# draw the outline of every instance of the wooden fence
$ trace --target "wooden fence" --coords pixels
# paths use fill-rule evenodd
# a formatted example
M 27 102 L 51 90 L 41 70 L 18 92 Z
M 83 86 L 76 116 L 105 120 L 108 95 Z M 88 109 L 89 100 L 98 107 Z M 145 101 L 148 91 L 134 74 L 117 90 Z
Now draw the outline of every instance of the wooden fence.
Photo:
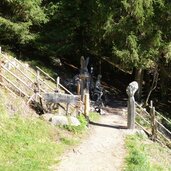
M 152 101 L 150 103 L 149 112 L 144 108 L 137 103 L 135 103 L 136 105 L 136 118 L 135 123 L 140 127 L 150 136 L 153 141 L 157 141 L 171 148 L 171 131 L 162 124 L 163 121 L 169 125 L 171 126 L 171 121 L 166 118 L 158 112 L 156 111 Z
M 47 73 L 40 68 L 40 67 L 36 66 L 37 72 L 32 71 L 32 70 L 18 60 L 19 59 L 13 58 L 11 61 L 7 56 L 7 55 L 1 52 L 0 54 L 1 56 L 1 61 L 5 61 L 6 62 L 1 62 L 0 67 L 0 85 L 4 86 L 4 87 L 14 95 L 16 94 L 26 98 L 27 102 L 27 104 L 29 104 L 33 102 L 37 102 L 41 104 L 41 105 L 43 109 L 42 100 L 45 101 L 44 96 L 45 92 L 46 93 L 54 92 L 65 93 L 71 96 L 74 96 L 72 92 L 71 92 L 60 83 L 60 79 L 58 76 L 56 80 L 53 78 Z M 86 115 L 88 115 L 89 104 L 88 106 L 89 100 L 87 103 L 87 97 L 85 103 L 80 102 L 81 106 L 83 104 L 86 106 L 84 110 Z M 68 105 L 60 104 L 58 105 L 68 112 Z M 75 108 L 75 104 L 70 104 L 71 108 Z M 7 65 L 6 66 L 7 62 L 11 67 L 13 69 L 9 69 Z M 50 82 L 47 81 L 50 80 Z

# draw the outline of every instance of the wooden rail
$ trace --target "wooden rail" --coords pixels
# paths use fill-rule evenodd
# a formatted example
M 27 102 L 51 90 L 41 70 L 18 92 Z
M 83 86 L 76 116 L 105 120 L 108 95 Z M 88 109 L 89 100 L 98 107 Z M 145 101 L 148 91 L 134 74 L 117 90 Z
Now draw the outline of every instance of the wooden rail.
M 1 74 L 0 75 L 2 78 L 3 78 L 12 85 L 20 92 L 26 96 L 27 98 L 31 97 L 29 95 L 19 88 L 17 87 L 19 86 L 17 86 L 12 82 L 4 76 Z
M 10 61 L 6 56 L 2 54 L 5 59 L 13 66 L 16 68 L 14 69 L 16 69 L 24 76 L 31 82 L 34 83 L 34 81 L 30 78 L 23 72 Z M 39 78 L 39 80 L 49 88 L 52 90 L 54 90 L 50 85 L 43 81 L 43 79 Z M 24 65 L 15 58 L 13 59 L 20 65 L 25 68 L 25 66 L 22 66 Z M 28 69 L 27 71 L 29 72 L 36 77 L 36 74 L 32 72 L 32 71 Z M 42 92 L 46 92 L 42 89 L 41 90 Z
M 37 66 L 36 67 L 37 69 L 51 80 L 56 83 L 56 80 L 53 78 L 47 73 Z M 71 92 L 65 87 L 61 84 L 60 85 L 60 81 L 58 84 L 60 88 L 67 92 L 68 93 L 72 95 L 74 94 Z
M 151 103 L 150 112 L 152 113 L 148 113 L 143 107 L 136 103 L 136 107 L 142 111 L 144 112 L 142 116 L 141 113 L 140 115 L 137 111 L 136 114 L 138 116 L 149 125 L 151 125 L 151 129 L 152 131 L 151 133 L 147 130 L 145 126 L 142 125 L 136 121 L 136 124 L 140 127 L 146 132 L 153 137 L 151 138 L 159 142 L 163 141 L 156 135 L 159 134 L 161 136 L 170 144 L 169 147 L 170 149 L 171 141 L 164 133 L 163 133 L 159 130 L 156 128 L 159 126 L 171 136 L 171 131 L 165 127 L 162 123 L 157 120 L 156 114 L 163 118 L 164 119 L 169 123 L 171 122 L 166 118 L 160 114 L 158 113 L 160 112 L 155 111 L 155 108 L 153 107 L 153 103 Z M 149 117 L 149 122 L 144 116 L 144 114 Z
M 6 89 L 11 92 L 14 97 L 16 97 L 16 95 L 11 89 L 7 87 L 4 83 L 0 82 L 0 85 L 4 87 Z
M 28 85 L 21 79 L 9 70 L 3 66 L 2 65 L 0 66 L 4 69 L 18 80 L 29 89 L 33 91 L 34 93 L 34 89 L 32 88 Z
M 40 71 L 50 79 L 54 82 L 56 83 L 56 80 L 53 78 L 47 73 L 41 69 L 37 66 L 35 67 Z
M 71 92 L 61 84 L 60 84 L 59 79 L 58 77 L 58 82 L 47 73 L 37 66 L 36 67 L 37 70 L 39 74 L 36 74 L 29 69 L 29 67 L 27 70 L 23 70 L 27 67 L 20 62 L 20 61 L 15 58 L 11 61 L 6 55 L 1 53 L 2 56 L 4 60 L 6 60 L 8 64 L 18 72 L 15 73 L 3 65 L 1 63 L 0 67 L 15 78 L 15 80 L 16 80 L 24 86 L 20 87 L 19 87 L 13 82 L 2 74 L 2 72 L 1 71 L 1 76 L 6 82 L 10 83 L 6 85 L 10 86 L 8 87 L 2 83 L 0 82 L 1 86 L 2 85 L 6 88 L 12 93 L 12 92 L 15 94 L 11 89 L 12 87 L 9 84 L 11 84 L 15 88 L 16 92 L 23 94 L 26 98 L 27 96 L 27 104 L 31 102 L 32 101 L 36 101 L 37 97 L 43 98 L 40 94 L 40 92 L 42 92 L 46 93 L 45 90 L 39 85 L 43 85 L 47 88 L 54 92 L 58 88 L 60 92 L 60 89 L 65 91 L 65 93 L 72 95 L 74 94 Z M 56 89 L 44 81 L 40 76 L 40 72 L 57 85 Z M 35 78 L 35 80 L 33 80 L 28 74 L 27 76 L 27 72 L 31 73 Z M 38 85 L 38 89 L 35 88 L 31 85 L 35 85 L 33 84 Z M 69 106 L 74 107 L 76 107 L 72 104 Z M 21 77 L 19 76 L 21 73 Z M 26 79 L 27 81 L 27 82 L 25 81 Z M 29 82 L 30 84 L 27 83 Z M 38 91 L 39 89 L 39 93 Z M 31 91 L 28 91 L 29 90 Z
M 170 124 L 171 124 L 171 121 L 170 121 L 165 117 L 158 112 L 156 110 L 156 114 L 161 117 Z

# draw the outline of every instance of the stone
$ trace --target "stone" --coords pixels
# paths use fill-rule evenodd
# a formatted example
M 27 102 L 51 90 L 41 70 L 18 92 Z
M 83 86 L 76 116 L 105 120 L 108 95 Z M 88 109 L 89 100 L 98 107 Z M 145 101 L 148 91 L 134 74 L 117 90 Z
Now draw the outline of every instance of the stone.
M 80 121 L 75 117 L 71 116 L 72 117 L 69 117 L 70 124 L 74 126 L 79 126 L 80 125 Z
M 53 116 L 50 120 L 50 122 L 54 125 L 63 125 L 61 126 L 66 125 L 77 126 L 81 125 L 80 124 L 79 120 L 75 117 L 71 116 L 70 117 L 64 116 Z
M 40 116 L 40 117 L 44 119 L 46 121 L 48 121 L 55 115 L 50 113 L 46 113 Z
M 107 113 L 102 109 L 100 109 L 100 115 L 105 115 Z

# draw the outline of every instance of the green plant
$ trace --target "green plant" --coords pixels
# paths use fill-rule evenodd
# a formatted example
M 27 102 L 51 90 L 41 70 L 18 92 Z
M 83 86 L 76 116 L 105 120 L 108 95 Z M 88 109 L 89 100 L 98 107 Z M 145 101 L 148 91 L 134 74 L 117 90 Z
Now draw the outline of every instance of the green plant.
M 77 117 L 80 122 L 80 125 L 78 126 L 66 125 L 63 127 L 69 131 L 76 133 L 82 133 L 84 130 L 85 132 L 85 130 L 87 127 L 88 122 L 87 121 L 84 115 L 82 114 Z
M 128 151 L 128 155 L 126 158 L 126 165 L 124 170 L 127 171 L 168 171 L 171 169 L 169 161 L 166 160 L 166 156 L 169 154 L 166 150 L 165 148 L 159 147 L 160 146 L 156 143 L 146 143 L 147 139 L 145 139 L 141 134 L 137 134 L 135 135 L 131 135 L 127 136 L 126 141 L 126 146 Z M 160 160 L 160 163 L 156 162 L 154 162 L 157 155 L 157 161 Z
M 97 121 L 101 118 L 100 117 L 99 113 L 95 112 L 90 112 L 89 117 L 90 120 L 93 121 Z

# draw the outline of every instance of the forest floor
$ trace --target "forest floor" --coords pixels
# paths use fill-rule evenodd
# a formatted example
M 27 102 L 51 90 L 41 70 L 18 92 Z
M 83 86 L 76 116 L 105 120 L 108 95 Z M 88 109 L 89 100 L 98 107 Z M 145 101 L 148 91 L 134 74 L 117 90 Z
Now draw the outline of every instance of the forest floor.
M 62 156 L 60 164 L 57 166 L 53 166 L 53 171 L 121 171 L 123 168 L 124 159 L 126 155 L 126 150 L 124 142 L 126 135 L 129 132 L 125 129 L 126 127 L 126 119 L 123 113 L 123 108 L 111 108 L 111 110 L 104 111 L 106 114 L 102 116 L 98 123 L 91 123 L 89 129 L 89 135 L 84 139 L 80 145 L 68 151 Z

